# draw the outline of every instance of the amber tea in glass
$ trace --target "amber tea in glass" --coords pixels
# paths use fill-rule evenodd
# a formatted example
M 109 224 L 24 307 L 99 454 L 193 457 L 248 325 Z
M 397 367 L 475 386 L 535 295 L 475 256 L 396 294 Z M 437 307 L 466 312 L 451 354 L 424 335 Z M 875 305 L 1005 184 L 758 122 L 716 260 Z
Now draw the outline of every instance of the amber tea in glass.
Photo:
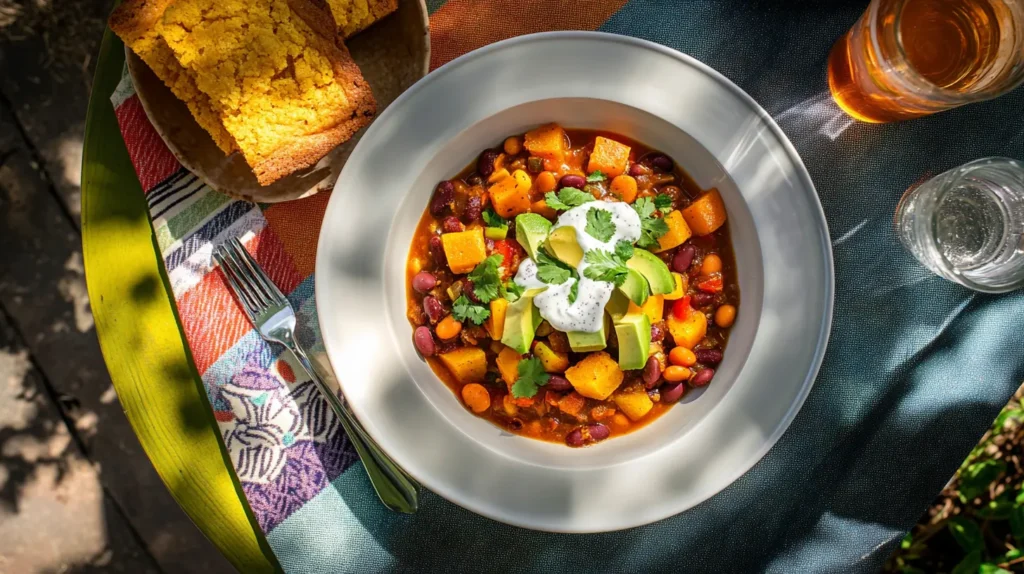
M 848 33 L 837 41 L 829 57 L 828 78 L 832 97 L 842 109 L 858 120 L 870 122 L 889 122 L 923 116 L 966 104 L 996 97 L 1024 82 L 1024 2 L 1017 0 L 872 0 L 868 9 Z

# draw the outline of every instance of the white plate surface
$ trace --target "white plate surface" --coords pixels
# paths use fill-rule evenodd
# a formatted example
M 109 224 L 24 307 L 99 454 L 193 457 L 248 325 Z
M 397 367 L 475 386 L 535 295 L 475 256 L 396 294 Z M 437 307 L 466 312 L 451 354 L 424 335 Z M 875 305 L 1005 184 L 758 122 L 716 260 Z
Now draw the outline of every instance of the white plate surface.
M 598 532 L 638 526 L 682 512 L 724 489 L 763 457 L 792 421 L 810 389 L 824 353 L 830 327 L 833 295 L 833 268 L 827 226 L 814 187 L 794 148 L 764 110 L 726 78 L 694 59 L 660 45 L 621 36 L 586 32 L 557 32 L 518 37 L 474 51 L 433 72 L 396 100 L 366 132 L 341 174 L 325 215 L 316 262 L 316 302 L 327 353 L 353 410 L 379 444 L 427 488 L 474 512 L 518 526 L 558 532 Z M 703 392 L 689 392 L 683 402 L 642 430 L 580 450 L 511 435 L 468 412 L 415 352 L 405 311 L 405 263 L 414 228 L 437 182 L 454 176 L 485 148 L 496 146 L 505 137 L 553 120 L 567 127 L 605 129 L 630 136 L 673 157 L 703 188 L 718 187 L 726 203 L 737 260 L 741 297 L 738 318 L 716 378 Z

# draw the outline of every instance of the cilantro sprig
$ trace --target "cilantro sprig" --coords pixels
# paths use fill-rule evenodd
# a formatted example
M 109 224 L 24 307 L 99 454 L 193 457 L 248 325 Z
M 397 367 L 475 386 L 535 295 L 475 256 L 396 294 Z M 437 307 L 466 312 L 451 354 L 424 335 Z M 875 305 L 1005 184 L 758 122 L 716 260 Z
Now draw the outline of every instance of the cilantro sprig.
M 621 286 L 625 282 L 629 269 L 626 265 L 626 261 L 633 256 L 633 247 L 628 242 L 623 240 L 617 244 L 614 252 L 598 249 L 589 250 L 584 256 L 584 260 L 588 265 L 584 271 L 584 276 L 592 280 L 610 282 L 617 286 Z
M 514 398 L 530 398 L 536 395 L 539 387 L 546 385 L 550 377 L 544 370 L 542 363 L 537 357 L 530 357 L 519 361 L 517 368 L 519 377 L 511 387 L 511 393 Z
M 600 170 L 596 170 L 587 176 L 586 181 L 589 183 L 594 183 L 601 182 L 607 180 L 607 176 Z
M 487 257 L 470 272 L 467 277 L 473 284 L 474 293 L 481 303 L 485 304 L 500 296 L 502 287 L 500 266 L 501 267 L 504 257 L 500 254 L 494 254 Z
M 542 282 L 553 285 L 560 285 L 570 278 L 577 276 L 576 271 L 565 263 L 549 255 L 543 250 L 538 250 L 536 263 L 538 267 L 537 277 Z
M 571 285 L 568 297 L 568 301 L 570 305 L 574 304 L 578 298 L 579 286 L 579 280 L 577 280 Z
M 545 196 L 545 200 L 549 208 L 564 211 L 574 208 L 589 202 L 595 201 L 593 195 L 579 189 L 570 187 L 566 187 L 559 190 L 557 194 L 554 192 L 548 192 Z
M 662 193 L 654 196 L 653 201 L 655 206 L 663 215 L 667 215 L 672 209 L 672 198 L 667 194 Z
M 464 295 L 460 295 L 453 304 L 453 308 L 452 315 L 460 322 L 470 321 L 476 325 L 480 325 L 490 317 L 490 311 L 488 307 L 474 303 Z
M 636 200 L 633 206 L 641 220 L 641 235 L 636 244 L 642 248 L 650 248 L 658 245 L 658 239 L 668 232 L 668 224 L 661 218 L 655 217 L 655 212 L 663 209 L 658 207 L 659 201 L 663 206 L 667 204 L 664 199 L 657 199 L 663 197 L 668 199 L 667 206 L 671 206 L 671 198 L 664 194 L 660 194 L 654 199 L 647 197 L 643 197 Z
M 496 228 L 507 227 L 508 225 L 508 221 L 497 214 L 493 208 L 489 207 L 483 211 L 482 216 L 484 223 L 486 227 Z
M 612 216 L 611 212 L 601 209 L 595 208 L 591 208 L 586 215 L 587 222 L 585 228 L 585 232 L 596 239 L 603 242 L 609 241 L 616 231 L 616 227 L 612 222 Z
M 517 284 L 512 280 L 508 280 L 504 285 L 505 292 L 504 297 L 510 302 L 514 302 L 520 298 L 525 291 L 523 287 Z

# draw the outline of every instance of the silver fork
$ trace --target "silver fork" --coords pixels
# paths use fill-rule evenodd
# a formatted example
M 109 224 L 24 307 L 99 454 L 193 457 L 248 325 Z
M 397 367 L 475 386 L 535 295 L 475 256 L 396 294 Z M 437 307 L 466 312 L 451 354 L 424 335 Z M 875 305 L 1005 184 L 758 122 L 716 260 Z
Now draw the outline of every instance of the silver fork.
M 283 345 L 296 357 L 339 418 L 347 435 L 353 444 L 380 499 L 390 509 L 405 513 L 414 513 L 418 508 L 419 485 L 386 454 L 369 436 L 354 416 L 318 374 L 304 351 L 294 339 L 295 314 L 287 299 L 237 240 L 233 238 L 215 248 L 214 255 L 247 316 L 265 340 Z

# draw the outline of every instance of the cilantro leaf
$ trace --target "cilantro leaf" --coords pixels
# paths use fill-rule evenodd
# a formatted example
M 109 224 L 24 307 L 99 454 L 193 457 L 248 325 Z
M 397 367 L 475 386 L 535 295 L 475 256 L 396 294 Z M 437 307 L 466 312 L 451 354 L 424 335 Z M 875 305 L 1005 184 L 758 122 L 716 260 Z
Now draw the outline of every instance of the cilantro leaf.
M 544 370 L 541 361 L 536 357 L 529 358 L 520 360 L 517 366 L 519 377 L 512 386 L 511 393 L 514 398 L 527 398 L 535 396 L 538 390 L 538 387 L 546 385 L 550 377 Z
M 655 207 L 664 214 L 666 214 L 672 210 L 672 198 L 668 195 L 663 193 L 655 196 L 653 200 Z
M 501 284 L 501 274 L 500 267 L 503 261 L 503 256 L 500 254 L 493 254 L 480 263 L 468 274 L 467 278 L 473 282 L 474 295 L 483 303 L 488 303 L 499 296 Z
M 624 261 L 618 254 L 598 249 L 593 249 L 585 253 L 584 260 L 589 264 L 584 271 L 584 276 L 592 280 L 610 282 L 620 287 L 625 280 L 629 270 Z
M 508 226 L 508 221 L 497 214 L 493 208 L 489 207 L 483 211 L 482 216 L 486 227 L 497 228 Z
M 616 226 L 612 222 L 612 216 L 611 212 L 601 209 L 595 208 L 591 208 L 586 215 L 587 222 L 585 228 L 586 233 L 603 242 L 609 241 L 616 230 Z
M 594 172 L 587 176 L 586 181 L 589 183 L 593 183 L 605 181 L 607 177 L 604 173 L 599 170 L 594 171 Z
M 554 192 L 548 192 L 545 196 L 545 201 L 550 208 L 557 210 L 567 210 L 595 200 L 592 195 L 576 188 L 566 187 L 559 190 L 557 194 Z
M 489 309 L 485 306 L 472 303 L 465 295 L 462 295 L 454 302 L 452 315 L 461 322 L 470 321 L 477 325 L 481 325 L 490 315 Z
M 615 247 L 615 254 L 623 261 L 627 261 L 633 257 L 634 249 L 631 243 L 625 240 L 620 240 Z
M 511 280 L 504 284 L 505 298 L 512 302 L 518 300 L 524 292 L 524 288 Z
M 579 284 L 578 280 L 572 284 L 568 297 L 568 301 L 570 305 L 574 304 L 578 298 Z
M 657 206 L 659 200 L 648 197 L 644 197 L 636 200 L 633 207 L 639 216 L 641 221 L 641 236 L 637 242 L 637 245 L 642 248 L 651 248 L 658 245 L 658 239 L 668 232 L 668 226 L 663 219 L 654 217 Z M 665 194 L 659 194 L 659 198 Z M 660 200 L 663 204 L 665 200 Z
M 545 283 L 557 285 L 563 283 L 573 275 L 573 271 L 564 263 L 550 256 L 542 250 L 538 250 L 537 257 L 538 272 L 537 276 L 539 280 Z

